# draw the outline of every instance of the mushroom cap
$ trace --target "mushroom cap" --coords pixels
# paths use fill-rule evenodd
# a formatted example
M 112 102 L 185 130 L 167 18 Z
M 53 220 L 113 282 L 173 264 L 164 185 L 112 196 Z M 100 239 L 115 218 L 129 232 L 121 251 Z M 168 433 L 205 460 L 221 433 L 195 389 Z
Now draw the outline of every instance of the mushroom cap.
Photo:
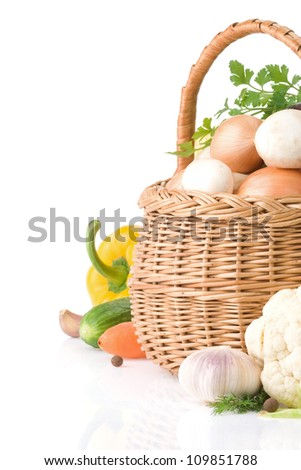
M 261 125 L 256 132 L 255 137 L 255 144 L 257 151 L 267 166 L 272 166 L 280 168 L 301 168 L 301 111 L 294 109 L 286 109 L 275 113 L 268 117 Z
M 213 194 L 221 192 L 232 193 L 233 191 L 233 177 L 230 168 L 224 163 L 218 160 L 207 158 L 196 160 L 187 166 L 182 177 L 182 185 L 185 190 L 194 190 L 203 192 L 209 194 Z

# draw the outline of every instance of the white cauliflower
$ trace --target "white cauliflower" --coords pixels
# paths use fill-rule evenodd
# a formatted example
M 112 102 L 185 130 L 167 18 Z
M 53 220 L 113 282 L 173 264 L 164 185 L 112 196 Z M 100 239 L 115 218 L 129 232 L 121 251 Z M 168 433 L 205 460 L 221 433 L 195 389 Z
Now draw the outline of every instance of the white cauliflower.
M 297 289 L 285 289 L 278 292 L 267 302 L 263 309 L 263 315 L 259 319 L 255 320 L 248 326 L 245 336 L 246 344 L 249 355 L 253 357 L 263 368 L 261 375 L 261 379 L 264 389 L 269 395 L 288 407 L 295 408 L 301 407 L 301 286 Z

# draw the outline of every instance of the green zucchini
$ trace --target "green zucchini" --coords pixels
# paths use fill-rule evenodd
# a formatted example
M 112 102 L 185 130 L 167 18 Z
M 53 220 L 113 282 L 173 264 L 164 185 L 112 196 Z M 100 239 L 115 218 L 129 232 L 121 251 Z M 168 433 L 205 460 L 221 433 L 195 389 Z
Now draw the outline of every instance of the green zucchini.
M 81 320 L 79 329 L 80 337 L 82 340 L 91 346 L 98 348 L 98 339 L 105 331 L 111 327 L 123 322 L 131 321 L 131 309 L 129 297 L 124 297 L 108 302 L 106 302 L 94 307 L 85 314 Z

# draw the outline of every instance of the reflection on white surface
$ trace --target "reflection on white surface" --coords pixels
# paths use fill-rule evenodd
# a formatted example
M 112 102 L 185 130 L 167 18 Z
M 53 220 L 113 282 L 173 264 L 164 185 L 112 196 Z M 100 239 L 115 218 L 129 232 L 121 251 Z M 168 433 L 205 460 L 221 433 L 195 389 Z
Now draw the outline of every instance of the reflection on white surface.
M 160 375 L 145 394 L 139 406 L 135 409 L 133 417 L 134 418 L 127 437 L 127 449 L 144 449 L 153 450 L 157 449 L 164 450 L 173 450 L 180 449 L 177 439 L 176 434 L 177 423 L 183 414 L 191 408 L 191 403 L 181 388 L 176 377 L 164 370 L 160 371 Z
M 100 402 L 100 396 L 104 402 L 97 410 L 87 426 L 81 438 L 80 448 L 95 449 L 102 448 L 111 449 L 115 448 L 132 450 L 137 449 L 153 450 L 158 449 L 164 450 L 179 449 L 176 437 L 176 428 L 179 417 L 188 409 L 190 402 L 180 388 L 177 378 L 172 376 L 166 371 L 145 360 L 140 361 L 125 361 L 124 366 L 118 369 L 112 367 L 109 361 L 102 369 L 101 376 L 87 392 L 86 396 L 95 403 Z
M 261 423 L 261 430 L 259 438 L 260 445 L 260 449 L 267 450 L 301 450 L 301 424 L 300 420 L 289 420 L 285 419 L 271 420 L 264 419 L 260 419 Z
M 193 409 L 186 413 L 178 423 L 177 436 L 182 449 L 260 449 L 258 438 L 260 426 L 260 421 L 256 415 L 251 413 L 243 415 L 229 414 L 214 416 L 209 408 L 200 406 Z
M 250 413 L 241 415 L 228 413 L 223 415 L 213 416 L 210 409 L 206 407 L 196 407 L 185 414 L 179 422 L 177 430 L 177 436 L 181 449 L 210 449 L 269 450 L 301 450 L 301 424 L 299 420 L 292 420 L 260 418 L 256 413 Z
M 122 367 L 116 368 L 111 365 L 110 356 L 102 352 L 88 347 L 78 340 L 65 340 L 59 351 L 59 368 L 58 373 L 65 395 L 70 398 L 60 411 L 61 428 L 69 439 L 68 444 L 83 450 L 107 450 L 112 449 L 125 450 L 189 450 L 233 449 L 248 450 L 301 450 L 301 420 L 270 420 L 261 418 L 255 413 L 241 415 L 229 414 L 214 416 L 209 408 L 202 406 L 194 399 L 187 396 L 181 388 L 177 379 L 165 370 L 147 360 L 125 360 Z M 70 432 L 66 432 L 69 420 Z

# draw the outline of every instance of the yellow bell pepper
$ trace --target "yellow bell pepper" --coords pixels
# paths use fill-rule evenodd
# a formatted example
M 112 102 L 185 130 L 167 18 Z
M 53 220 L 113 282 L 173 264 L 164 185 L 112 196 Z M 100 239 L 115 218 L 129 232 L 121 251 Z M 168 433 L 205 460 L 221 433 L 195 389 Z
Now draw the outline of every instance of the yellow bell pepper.
M 94 220 L 89 223 L 87 231 L 87 249 L 92 265 L 87 274 L 87 288 L 93 305 L 96 305 L 119 298 L 129 296 L 127 285 L 127 281 L 132 263 L 134 245 L 138 235 L 134 230 L 134 226 L 124 226 L 119 228 L 111 235 L 105 238 L 96 251 L 95 245 L 95 237 L 100 228 L 100 224 L 99 220 Z

